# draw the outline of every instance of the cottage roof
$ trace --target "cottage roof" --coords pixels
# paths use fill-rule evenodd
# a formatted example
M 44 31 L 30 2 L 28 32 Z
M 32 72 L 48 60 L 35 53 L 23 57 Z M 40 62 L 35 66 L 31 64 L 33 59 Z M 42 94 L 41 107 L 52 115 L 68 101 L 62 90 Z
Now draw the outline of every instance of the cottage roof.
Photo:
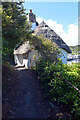
M 16 48 L 14 50 L 14 54 L 22 54 L 26 53 L 30 50 L 30 46 L 29 41 L 26 41 L 24 44 L 20 45 Z
M 40 36 L 42 34 L 44 35 L 42 36 L 48 39 L 50 39 L 57 44 L 60 48 L 64 49 L 69 53 L 71 53 L 71 51 L 69 47 L 60 37 L 60 36 L 55 33 L 43 20 L 39 26 L 38 24 L 38 26 L 34 31 L 34 35 Z

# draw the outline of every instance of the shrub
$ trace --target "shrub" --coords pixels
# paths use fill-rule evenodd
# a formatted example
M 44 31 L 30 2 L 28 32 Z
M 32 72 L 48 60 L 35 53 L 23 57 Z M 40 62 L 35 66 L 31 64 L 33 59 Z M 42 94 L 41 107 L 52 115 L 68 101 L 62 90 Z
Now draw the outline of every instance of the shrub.
M 49 61 L 46 62 L 44 61 L 42 59 L 36 67 L 37 71 L 38 69 L 39 76 L 41 80 L 43 83 L 44 88 L 47 93 L 45 94 L 48 94 L 51 99 L 52 97 L 52 101 L 55 102 L 57 102 L 59 104 L 64 104 L 68 107 L 71 112 L 72 113 L 79 118 L 80 116 L 80 93 L 77 92 L 79 91 L 77 91 L 67 83 L 63 80 L 66 80 L 79 89 L 80 89 L 80 68 L 79 64 L 72 64 L 71 66 L 66 64 L 62 64 L 61 62 L 58 62 L 57 66 L 54 61 L 54 63 L 50 63 Z

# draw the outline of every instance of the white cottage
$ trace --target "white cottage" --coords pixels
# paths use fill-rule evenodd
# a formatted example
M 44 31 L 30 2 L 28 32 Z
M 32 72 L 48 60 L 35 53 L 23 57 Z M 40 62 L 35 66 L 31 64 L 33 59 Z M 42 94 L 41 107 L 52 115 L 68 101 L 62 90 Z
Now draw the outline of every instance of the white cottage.
M 62 63 L 66 64 L 67 62 L 68 53 L 71 53 L 71 51 L 69 47 L 60 37 L 60 36 L 55 33 L 43 20 L 41 24 L 40 22 L 40 26 L 39 24 L 36 29 L 34 31 L 34 35 L 38 36 L 43 35 L 43 37 L 48 38 L 46 39 L 51 39 L 53 43 L 54 42 L 59 46 L 61 53 L 62 51 L 61 57 Z
M 60 37 L 60 36 L 55 33 L 43 20 L 42 22 L 39 26 L 38 23 L 36 21 L 36 17 L 32 12 L 32 10 L 30 10 L 30 13 L 28 15 L 28 19 L 31 23 L 32 21 L 32 30 L 34 30 L 34 35 L 38 36 L 43 35 L 43 37 L 48 38 L 46 39 L 50 39 L 54 42 L 59 46 L 61 53 L 62 51 L 61 57 L 62 63 L 66 64 L 67 62 L 68 53 L 71 53 L 71 51 L 69 47 Z M 33 57 L 39 53 L 36 51 L 31 51 L 29 41 L 26 41 L 25 43 L 14 49 L 14 55 L 15 63 L 19 66 L 24 66 L 24 64 L 26 68 L 28 68 L 34 65 L 35 65 L 35 61 L 39 58 L 38 56 L 35 58 Z
M 31 66 L 35 66 L 36 64 L 37 63 L 35 61 L 40 58 L 38 57 L 39 55 L 39 54 L 37 50 L 31 50 L 33 46 L 30 46 L 29 41 L 26 41 L 26 42 L 21 45 L 20 45 L 14 49 L 14 56 L 15 64 L 18 66 L 25 66 L 25 68 L 30 68 Z

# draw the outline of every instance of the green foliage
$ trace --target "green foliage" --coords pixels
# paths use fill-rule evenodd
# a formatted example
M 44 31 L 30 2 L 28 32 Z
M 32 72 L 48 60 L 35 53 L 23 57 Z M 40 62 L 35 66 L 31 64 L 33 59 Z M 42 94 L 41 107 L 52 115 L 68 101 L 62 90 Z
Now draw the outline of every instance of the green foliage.
M 50 40 L 49 40 L 45 38 L 42 37 L 44 36 L 40 36 L 38 37 L 30 34 L 31 32 L 30 27 L 30 23 L 29 23 L 26 21 L 27 19 L 25 12 L 24 11 L 26 10 L 24 10 L 22 2 L 16 3 L 18 2 L 13 3 L 15 2 L 3 2 L 2 20 L 2 30 L 3 28 L 2 34 L 3 34 L 2 38 L 3 44 L 3 48 L 2 52 L 3 60 L 8 60 L 13 57 L 13 51 L 16 45 L 23 41 L 29 40 L 31 45 L 35 46 L 32 48 L 37 50 L 38 50 L 38 51 L 43 59 L 46 60 L 54 61 L 57 60 L 58 53 L 60 53 L 60 52 L 57 45 Z
M 24 13 L 25 9 L 24 10 L 23 6 L 22 2 L 16 3 L 18 2 L 3 2 L 2 4 L 3 8 L 2 15 L 2 42 L 3 52 L 2 50 L 3 54 L 2 53 L 3 57 L 3 60 L 9 60 L 9 57 L 10 59 L 13 55 L 13 51 L 16 45 L 17 44 L 21 42 L 22 41 L 26 40 L 29 35 L 30 27 L 30 26 L 26 20 L 27 20 L 27 18 L 25 12 Z
M 62 64 L 61 61 L 56 64 L 54 63 L 56 62 L 52 63 L 51 64 L 48 60 L 47 62 L 41 61 L 40 64 L 37 65 L 36 69 L 38 70 L 39 76 L 43 84 L 44 88 L 44 89 L 52 100 L 52 101 L 56 102 L 60 104 L 65 104 L 71 112 L 72 113 L 78 118 L 80 117 L 80 93 L 73 88 L 67 83 L 63 80 L 66 80 L 76 87 L 80 90 L 80 68 L 79 64 L 72 64 L 71 66 L 66 64 Z
M 77 46 L 69 46 L 72 52 L 72 54 L 77 54 L 78 51 L 80 51 L 80 45 L 75 45 Z
M 1 68 L 2 60 L 2 24 L 1 23 L 2 19 L 1 19 L 2 7 L 1 2 L 0 4 L 0 66 Z
M 45 61 L 49 61 L 52 62 L 57 60 L 58 53 L 59 55 L 60 53 L 59 48 L 56 43 L 55 43 L 50 40 L 48 40 L 48 39 L 43 37 L 43 35 L 39 36 L 35 36 L 34 35 L 30 36 L 29 40 L 30 38 L 30 44 L 34 46 L 34 49 L 38 50 L 38 52 L 39 52 L 41 56 L 39 57 L 43 57 L 41 58 Z

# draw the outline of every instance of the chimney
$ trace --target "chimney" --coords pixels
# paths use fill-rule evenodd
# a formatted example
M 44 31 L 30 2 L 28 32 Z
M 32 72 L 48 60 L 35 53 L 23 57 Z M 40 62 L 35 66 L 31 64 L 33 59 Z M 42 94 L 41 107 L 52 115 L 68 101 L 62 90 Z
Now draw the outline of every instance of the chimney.
M 36 17 L 34 13 L 32 13 L 32 9 L 30 9 L 30 13 L 28 13 L 28 20 L 33 23 L 36 22 Z
M 30 13 L 32 13 L 32 9 L 30 9 Z

